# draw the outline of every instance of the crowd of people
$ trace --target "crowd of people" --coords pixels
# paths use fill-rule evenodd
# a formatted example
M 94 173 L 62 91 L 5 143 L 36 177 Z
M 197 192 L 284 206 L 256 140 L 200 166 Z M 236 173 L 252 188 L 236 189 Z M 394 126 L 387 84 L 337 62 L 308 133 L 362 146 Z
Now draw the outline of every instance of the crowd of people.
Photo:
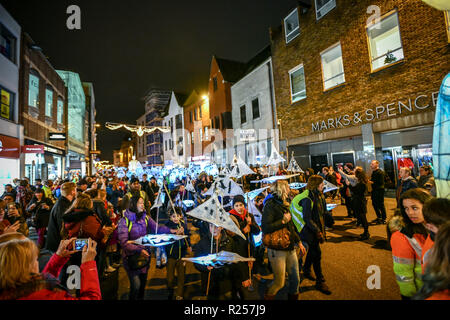
M 253 288 L 253 279 L 273 273 L 273 280 L 265 292 L 264 299 L 272 300 L 287 283 L 288 299 L 299 300 L 299 283 L 305 278 L 315 282 L 315 288 L 324 294 L 331 294 L 322 269 L 322 256 L 321 245 L 326 241 L 326 231 L 333 227 L 333 219 L 327 208 L 327 197 L 333 200 L 340 199 L 355 227 L 362 226 L 364 230 L 358 239 L 364 241 L 370 238 L 369 228 L 370 224 L 386 224 L 388 239 L 392 249 L 393 269 L 403 299 L 450 299 L 450 259 L 450 200 L 436 198 L 436 190 L 430 166 L 422 166 L 418 181 L 412 177 L 410 168 L 401 168 L 397 196 L 397 208 L 393 216 L 388 219 L 384 202 L 386 175 L 375 159 L 371 164 L 371 175 L 350 163 L 336 167 L 324 167 L 317 175 L 311 167 L 294 179 L 307 185 L 301 190 L 291 189 L 287 180 L 276 180 L 251 201 L 240 195 L 222 198 L 222 203 L 245 238 L 221 227 L 190 217 L 187 212 L 207 201 L 210 197 L 207 192 L 216 180 L 203 172 L 194 180 L 178 179 L 174 182 L 165 177 L 159 186 L 155 177 L 117 177 L 114 171 L 102 173 L 76 180 L 43 181 L 36 179 L 34 186 L 25 178 L 5 186 L 5 191 L 0 198 L 0 299 L 102 299 L 100 281 L 123 266 L 130 283 L 129 300 L 144 300 L 152 253 L 157 260 L 157 266 L 166 267 L 168 299 L 184 300 L 186 263 L 182 258 L 204 256 L 214 252 L 229 251 L 254 261 L 221 265 L 193 264 L 201 275 L 201 289 L 210 300 L 247 300 Z M 156 250 L 151 247 L 139 245 L 134 241 L 148 234 L 172 234 L 188 236 Z M 245 193 L 267 185 L 250 181 L 263 179 L 264 175 L 253 167 L 255 174 L 246 176 L 240 181 Z M 79 266 L 81 273 L 80 286 L 75 290 L 67 289 L 68 267 Z M 377 218 L 369 223 L 367 219 L 367 196 L 369 192 Z M 44 250 L 51 256 L 43 271 L 39 270 L 38 258 Z M 262 218 L 258 224 L 248 202 L 253 201 L 253 207 L 260 211 Z M 329 182 L 339 188 L 324 194 L 325 182 Z M 194 231 L 200 236 L 196 243 L 191 243 L 191 235 Z M 37 241 L 30 240 L 30 231 L 37 235 Z M 288 174 L 285 170 L 278 170 L 278 175 Z M 184 200 L 191 200 L 193 205 L 187 206 Z M 260 235 L 263 241 L 256 240 Z

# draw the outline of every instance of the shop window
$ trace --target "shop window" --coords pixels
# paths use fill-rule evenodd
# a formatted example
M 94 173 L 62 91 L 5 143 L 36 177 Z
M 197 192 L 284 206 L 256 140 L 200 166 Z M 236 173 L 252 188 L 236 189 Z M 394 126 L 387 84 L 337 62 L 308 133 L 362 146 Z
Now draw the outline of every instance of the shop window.
M 259 103 L 259 99 L 257 98 L 253 100 L 252 101 L 252 109 L 253 119 L 258 119 L 260 116 Z
M 340 84 L 345 82 L 345 77 L 343 65 L 342 52 L 341 45 L 342 44 L 338 43 L 321 54 L 322 65 L 322 69 L 324 85 L 324 90 L 332 88 Z
M 450 10 L 446 11 L 444 11 L 445 21 L 447 33 L 448 41 L 449 44 L 450 42 Z
M 53 107 L 53 90 L 50 88 L 46 88 L 46 94 L 45 111 L 45 115 L 48 117 L 52 117 Z
M 7 119 L 13 121 L 14 121 L 14 94 L 11 92 L 7 90 L 2 87 L 0 87 L 1 99 L 1 112 L 0 114 L 1 118 Z
M 300 33 L 298 14 L 297 8 L 296 7 L 284 20 L 285 33 L 286 43 L 288 43 L 298 36 Z
M 336 7 L 336 0 L 315 0 L 316 7 L 315 5 L 316 11 L 316 19 L 318 20 L 320 19 L 333 9 Z
M 16 37 L 7 29 L 4 25 L 0 24 L 0 53 L 6 57 L 9 60 L 15 64 L 16 63 L 17 41 Z
M 63 124 L 64 107 L 64 103 L 62 99 L 60 98 L 58 98 L 57 105 L 57 123 L 59 124 Z
M 29 98 L 28 102 L 29 106 L 37 108 L 39 107 L 39 78 L 36 71 L 31 70 L 29 76 Z
M 246 106 L 244 105 L 240 107 L 240 112 L 241 124 L 247 123 L 246 122 Z
M 300 65 L 289 71 L 290 82 L 291 84 L 291 102 L 293 103 L 301 100 L 306 98 L 306 87 L 305 80 L 304 69 L 303 65 Z
M 402 45 L 397 11 L 394 11 L 383 18 L 380 22 L 371 24 L 367 28 L 367 32 L 370 56 L 371 58 L 371 68 L 372 72 L 384 67 L 400 61 L 404 59 L 404 55 Z

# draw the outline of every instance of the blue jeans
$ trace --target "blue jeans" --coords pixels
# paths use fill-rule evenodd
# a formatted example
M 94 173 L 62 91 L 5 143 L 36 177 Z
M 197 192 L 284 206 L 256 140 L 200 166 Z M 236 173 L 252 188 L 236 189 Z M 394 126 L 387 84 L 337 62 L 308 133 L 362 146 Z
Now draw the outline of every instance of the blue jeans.
M 267 295 L 276 295 L 278 291 L 284 287 L 285 283 L 285 273 L 288 272 L 288 294 L 297 294 L 299 285 L 299 272 L 298 259 L 295 250 L 287 251 L 275 250 L 268 248 L 268 258 L 270 262 L 274 276 L 273 284 L 268 288 Z
M 147 274 L 149 273 L 144 273 L 142 274 L 132 275 L 128 274 L 130 285 L 129 300 L 143 300 L 144 298 L 145 290 L 147 279 Z

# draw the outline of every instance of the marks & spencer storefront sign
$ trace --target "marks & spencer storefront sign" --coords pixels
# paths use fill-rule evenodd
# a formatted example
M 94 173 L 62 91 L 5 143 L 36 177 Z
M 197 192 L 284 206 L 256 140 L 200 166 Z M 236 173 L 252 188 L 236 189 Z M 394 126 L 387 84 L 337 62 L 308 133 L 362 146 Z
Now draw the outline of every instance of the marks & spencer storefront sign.
M 434 92 L 430 95 L 419 95 L 412 99 L 410 98 L 406 101 L 398 101 L 378 106 L 374 108 L 368 109 L 362 112 L 356 112 L 352 115 L 347 114 L 333 118 L 312 123 L 312 132 L 318 132 L 333 129 L 343 128 L 348 126 L 362 124 L 366 122 L 376 121 L 382 118 L 386 115 L 388 118 L 405 114 L 414 110 L 425 110 L 431 107 L 431 106 L 436 107 L 437 100 L 439 92 Z

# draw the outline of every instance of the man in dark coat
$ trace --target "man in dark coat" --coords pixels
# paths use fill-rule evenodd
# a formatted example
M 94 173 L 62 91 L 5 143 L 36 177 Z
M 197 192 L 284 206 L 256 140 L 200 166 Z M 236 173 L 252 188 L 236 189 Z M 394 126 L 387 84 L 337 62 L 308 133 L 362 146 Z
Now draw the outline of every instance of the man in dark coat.
M 48 222 L 47 239 L 45 248 L 54 254 L 56 252 L 59 246 L 61 239 L 62 241 L 60 232 L 63 225 L 63 217 L 65 213 L 72 203 L 76 196 L 77 189 L 75 183 L 71 182 L 67 182 L 62 185 L 61 190 L 61 196 L 55 204 L 52 209 L 50 213 L 49 224 Z
M 371 222 L 373 223 L 382 224 L 386 224 L 386 211 L 384 202 L 385 184 L 385 175 L 384 171 L 379 168 L 379 161 L 374 160 L 371 162 L 371 166 L 372 172 L 370 182 L 369 182 L 372 186 L 372 192 L 371 194 L 372 204 L 378 218 Z

